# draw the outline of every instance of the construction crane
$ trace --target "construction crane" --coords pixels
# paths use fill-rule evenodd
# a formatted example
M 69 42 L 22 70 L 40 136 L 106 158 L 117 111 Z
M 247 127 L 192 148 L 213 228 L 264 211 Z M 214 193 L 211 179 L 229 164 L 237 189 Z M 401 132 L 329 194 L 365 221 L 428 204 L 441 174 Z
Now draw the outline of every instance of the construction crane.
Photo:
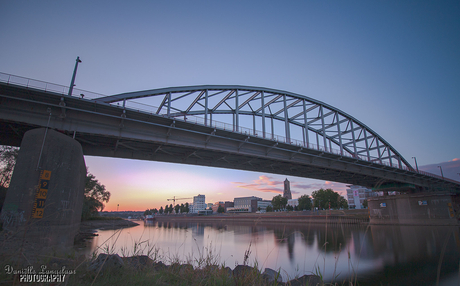
M 191 199 L 193 198 L 176 198 L 175 196 L 171 199 L 167 199 L 167 201 L 171 201 L 172 200 L 173 201 L 173 205 L 175 205 L 175 201 L 178 200 Z

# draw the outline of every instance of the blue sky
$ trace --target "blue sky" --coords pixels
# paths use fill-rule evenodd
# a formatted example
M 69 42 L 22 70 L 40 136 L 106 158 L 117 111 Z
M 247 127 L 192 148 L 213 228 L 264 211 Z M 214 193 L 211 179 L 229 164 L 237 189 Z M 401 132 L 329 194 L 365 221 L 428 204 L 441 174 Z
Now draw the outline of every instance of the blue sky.
M 76 82 L 78 88 L 109 95 L 125 92 L 174 86 L 213 84 L 250 85 L 284 90 L 309 96 L 341 109 L 364 123 L 384 138 L 410 162 L 416 157 L 418 164 L 438 174 L 438 165 L 449 166 L 448 176 L 458 180 L 460 151 L 460 111 L 460 2 L 456 1 L 42 1 L 0 1 L 0 72 L 12 74 L 69 86 L 77 55 L 83 60 L 79 67 Z M 122 199 L 118 185 L 110 181 L 118 171 L 127 175 L 126 180 L 132 177 L 147 186 L 156 172 L 170 170 L 171 179 L 178 175 L 203 178 L 203 192 L 210 201 L 233 199 L 233 195 L 258 195 L 268 199 L 274 195 L 255 188 L 249 190 L 249 185 L 275 186 L 286 178 L 276 175 L 166 164 L 87 157 L 87 164 L 91 171 L 113 194 L 108 209 Z M 156 201 L 154 207 L 167 204 L 164 198 L 175 195 L 194 196 L 200 190 L 186 191 L 182 185 L 174 189 L 158 185 L 150 198 Z M 291 177 L 299 195 L 310 192 L 326 182 Z M 126 186 L 132 198 L 146 196 L 139 188 L 150 195 L 149 188 L 138 186 L 136 190 Z M 133 171 L 152 170 L 141 180 Z

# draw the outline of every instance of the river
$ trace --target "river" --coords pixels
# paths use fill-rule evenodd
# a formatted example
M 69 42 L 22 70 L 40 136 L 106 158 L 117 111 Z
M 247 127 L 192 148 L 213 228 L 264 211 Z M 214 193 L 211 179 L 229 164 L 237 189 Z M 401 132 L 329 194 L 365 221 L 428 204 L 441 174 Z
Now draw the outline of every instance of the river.
M 140 226 L 119 230 L 100 230 L 97 237 L 90 241 L 86 252 L 89 256 L 94 253 L 116 253 L 127 256 L 144 254 L 169 265 L 174 262 L 189 263 L 195 266 L 215 263 L 233 268 L 239 264 L 257 265 L 259 269 L 269 268 L 280 271 L 284 281 L 306 274 L 317 274 L 322 276 L 326 282 L 358 281 L 360 285 L 438 285 L 460 285 L 460 236 L 458 227 L 392 226 L 373 226 L 337 224 L 331 225 L 313 224 L 305 225 L 299 224 L 285 225 L 281 224 L 225 223 L 156 222 L 145 224 L 139 220 Z

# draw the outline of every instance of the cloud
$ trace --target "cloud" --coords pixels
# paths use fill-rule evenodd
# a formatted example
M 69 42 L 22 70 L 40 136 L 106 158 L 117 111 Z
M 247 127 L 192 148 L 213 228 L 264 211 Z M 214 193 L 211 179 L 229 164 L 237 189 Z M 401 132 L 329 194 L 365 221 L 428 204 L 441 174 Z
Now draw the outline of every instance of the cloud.
M 272 177 L 261 175 L 257 180 L 253 180 L 253 183 L 233 182 L 233 184 L 236 184 L 238 188 L 242 188 L 254 191 L 264 192 L 268 192 L 280 194 L 283 194 L 284 189 L 284 185 L 283 182 L 273 180 Z M 279 187 L 276 186 L 281 186 Z
M 239 182 L 231 182 L 239 188 L 241 188 L 253 191 L 279 194 L 283 194 L 284 190 L 284 182 L 275 180 L 273 177 L 262 175 L 255 180 L 249 183 Z M 291 191 L 292 195 L 306 194 L 310 194 L 314 191 L 322 188 L 325 189 L 332 189 L 342 195 L 346 194 L 346 184 L 331 182 L 327 181 L 323 183 L 315 183 L 307 184 L 294 181 L 290 181 Z

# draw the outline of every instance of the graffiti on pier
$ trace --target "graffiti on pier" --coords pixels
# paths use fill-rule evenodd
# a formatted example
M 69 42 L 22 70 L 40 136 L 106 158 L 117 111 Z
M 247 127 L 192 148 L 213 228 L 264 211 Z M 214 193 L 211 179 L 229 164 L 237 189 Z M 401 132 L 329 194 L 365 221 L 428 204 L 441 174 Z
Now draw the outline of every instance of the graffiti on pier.
M 4 210 L 2 211 L 1 218 L 4 227 L 15 227 L 20 225 L 26 221 L 25 217 L 24 216 L 24 211 L 20 209 L 18 209 L 18 206 L 13 204 L 9 204 L 4 206 Z

